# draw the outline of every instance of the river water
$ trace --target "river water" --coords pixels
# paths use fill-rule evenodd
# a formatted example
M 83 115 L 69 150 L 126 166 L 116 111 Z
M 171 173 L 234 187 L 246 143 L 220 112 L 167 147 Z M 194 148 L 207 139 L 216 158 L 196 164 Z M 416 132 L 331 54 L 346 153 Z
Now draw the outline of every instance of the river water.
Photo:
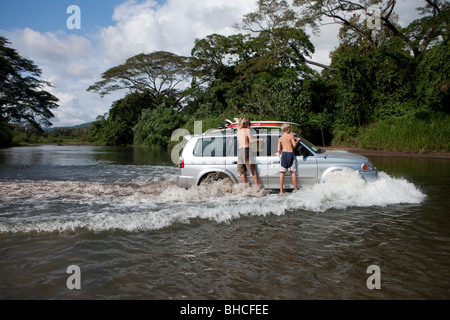
M 370 156 L 371 160 L 380 172 L 380 180 L 368 185 L 351 173 L 341 172 L 325 183 L 282 195 L 247 188 L 242 185 L 227 186 L 216 184 L 180 190 L 175 184 L 177 169 L 168 152 L 147 149 L 88 146 L 38 146 L 0 149 L 0 299 L 294 299 L 450 299 L 450 218 L 449 201 L 450 159 Z M 69 289 L 68 282 L 80 284 L 81 289 Z M 379 283 L 381 287 L 369 289 L 369 284 Z M 68 270 L 69 266 L 78 266 L 79 272 Z M 378 272 L 370 270 L 369 266 L 377 266 Z

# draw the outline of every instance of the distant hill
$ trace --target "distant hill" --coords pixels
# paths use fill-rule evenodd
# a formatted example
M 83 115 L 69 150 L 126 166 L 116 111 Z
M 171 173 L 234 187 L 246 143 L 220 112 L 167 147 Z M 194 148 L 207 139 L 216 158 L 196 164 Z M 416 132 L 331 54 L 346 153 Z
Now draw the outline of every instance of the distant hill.
M 89 127 L 91 126 L 93 122 L 87 122 L 89 123 L 85 123 L 78 125 L 67 127 L 54 127 L 44 128 L 43 127 L 44 131 L 48 131 L 48 132 L 59 129 L 73 129 L 83 127 Z

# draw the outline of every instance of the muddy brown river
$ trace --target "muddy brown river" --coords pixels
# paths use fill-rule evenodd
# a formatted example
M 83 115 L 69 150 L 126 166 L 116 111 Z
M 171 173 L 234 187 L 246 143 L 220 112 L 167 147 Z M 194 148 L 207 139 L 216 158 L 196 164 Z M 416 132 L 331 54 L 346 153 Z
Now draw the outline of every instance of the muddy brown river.
M 282 195 L 255 190 L 241 185 L 225 186 L 218 183 L 189 189 L 180 189 L 174 184 L 178 169 L 171 161 L 169 152 L 153 151 L 149 149 L 87 146 L 38 146 L 0 149 L 0 299 L 241 299 L 245 300 L 350 299 L 450 299 L 450 159 L 434 158 L 368 156 L 380 172 L 379 181 L 367 185 L 351 172 L 340 172 L 328 182 Z M 68 271 L 70 266 L 78 266 L 78 272 Z

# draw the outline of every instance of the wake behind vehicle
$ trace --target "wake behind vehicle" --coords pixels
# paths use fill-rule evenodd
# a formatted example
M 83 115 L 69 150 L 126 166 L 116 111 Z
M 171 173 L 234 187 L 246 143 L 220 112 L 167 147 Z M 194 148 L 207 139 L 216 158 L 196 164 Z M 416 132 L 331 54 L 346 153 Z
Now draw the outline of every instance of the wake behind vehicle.
M 226 179 L 236 183 L 240 182 L 240 174 L 237 170 L 237 142 L 236 131 L 233 124 L 232 128 L 225 127 L 208 133 L 186 136 L 187 143 L 183 149 L 179 161 L 179 175 L 176 180 L 178 186 L 187 188 L 205 183 Z M 366 182 L 377 181 L 378 173 L 367 157 L 345 151 L 330 151 L 319 148 L 302 138 L 300 143 L 294 151 L 296 156 L 296 172 L 299 187 L 312 184 L 324 182 L 327 176 L 332 172 L 346 170 L 357 171 Z M 251 129 L 254 136 L 261 141 L 251 145 L 258 173 L 260 184 L 266 189 L 279 189 L 280 165 L 280 158 L 278 154 L 278 139 L 282 134 L 279 129 L 281 122 L 252 122 Z M 294 189 L 291 176 L 287 174 L 284 180 L 284 186 L 285 190 Z M 251 185 L 252 179 L 246 179 Z

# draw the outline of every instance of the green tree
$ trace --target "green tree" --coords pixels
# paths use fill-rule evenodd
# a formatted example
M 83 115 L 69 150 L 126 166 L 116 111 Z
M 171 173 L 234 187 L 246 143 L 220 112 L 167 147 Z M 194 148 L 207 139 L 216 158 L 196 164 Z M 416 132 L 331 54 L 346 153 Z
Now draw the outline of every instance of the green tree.
M 39 79 L 42 72 L 33 62 L 20 56 L 16 50 L 7 46 L 8 42 L 6 38 L 0 36 L 0 81 L 1 85 L 0 90 L 0 147 L 8 146 L 11 142 L 11 131 L 8 125 L 10 123 L 19 123 L 28 124 L 41 130 L 41 125 L 50 126 L 52 125 L 49 120 L 54 117 L 51 109 L 57 108 L 58 99 L 43 88 L 50 86 L 50 83 Z
M 238 34 L 227 37 L 219 35 L 212 35 L 197 41 L 192 53 L 197 60 L 198 74 L 201 82 L 209 84 L 208 88 L 202 91 L 204 96 L 209 93 L 212 98 L 208 106 L 215 111 L 231 110 L 236 115 L 253 114 L 259 117 L 289 117 L 296 101 L 300 85 L 299 76 L 308 74 L 313 72 L 304 68 L 302 64 L 296 64 L 291 55 L 282 53 L 292 49 L 288 43 L 273 43 L 270 33 L 261 32 L 256 36 Z
M 181 127 L 184 123 L 183 118 L 179 112 L 164 105 L 160 105 L 154 109 L 147 109 L 143 111 L 139 121 L 133 129 L 135 138 L 134 140 L 136 145 L 158 145 L 164 147 L 168 146 L 173 131 Z
M 188 81 L 192 76 L 193 70 L 190 58 L 182 57 L 169 52 L 158 51 L 147 54 L 142 53 L 130 58 L 122 65 L 111 68 L 102 74 L 102 80 L 89 87 L 87 90 L 96 92 L 103 96 L 117 90 L 130 90 L 126 97 L 113 103 L 107 117 L 100 117 L 96 122 L 93 129 L 93 134 L 98 142 L 109 145 L 132 145 L 136 139 L 133 129 L 138 123 L 143 110 L 151 110 L 158 106 L 165 106 L 169 112 L 179 112 L 183 106 L 181 102 L 185 97 L 185 89 L 180 89 L 182 83 Z M 137 141 L 141 142 L 138 137 Z
M 403 28 L 395 23 L 398 16 L 395 13 L 395 8 L 397 1 L 389 0 L 362 0 L 358 1 L 338 0 L 320 0 L 316 1 L 302 0 L 294 0 L 293 5 L 300 8 L 300 14 L 298 18 L 298 23 L 302 25 L 309 25 L 316 29 L 322 24 L 325 18 L 328 24 L 330 20 L 335 23 L 345 27 L 352 33 L 352 38 L 363 38 L 376 44 L 389 33 L 389 37 L 394 37 L 402 43 L 404 48 L 411 51 L 416 58 L 424 53 L 434 42 L 439 40 L 441 37 L 448 38 L 448 23 L 450 20 L 450 5 L 448 1 L 444 0 L 424 0 L 424 7 L 418 8 L 421 13 L 428 16 L 413 21 L 408 27 Z M 368 19 L 375 19 L 374 15 L 380 15 L 375 18 L 379 19 L 381 30 L 374 28 L 366 28 Z
M 225 36 L 217 34 L 212 34 L 202 39 L 196 39 L 194 47 L 191 51 L 196 72 L 196 77 L 202 84 L 206 83 L 211 84 L 220 80 L 229 81 L 235 76 L 234 72 L 234 66 L 240 61 L 253 55 L 253 51 L 248 42 L 250 35 L 236 34 L 238 35 Z
M 405 54 L 401 51 L 391 51 L 389 47 L 382 47 L 364 55 L 357 54 L 354 50 L 342 52 L 333 63 L 339 71 L 335 75 L 338 85 L 335 110 L 335 135 L 354 135 L 358 129 L 371 123 L 392 117 L 402 116 L 414 109 L 412 101 L 415 97 L 413 86 L 413 76 L 415 68 L 414 58 Z
M 448 96 L 445 85 L 448 81 L 448 55 L 440 42 L 448 43 L 448 1 L 426 1 L 426 6 L 420 9 L 426 16 L 412 22 L 405 29 L 396 24 L 398 16 L 394 13 L 396 1 L 357 1 L 323 0 L 312 3 L 305 1 L 296 0 L 294 4 L 302 7 L 315 24 L 325 17 L 331 18 L 342 24 L 339 35 L 341 45 L 331 54 L 332 66 L 336 68 L 333 81 L 337 84 L 336 104 L 334 110 L 334 130 L 335 140 L 340 140 L 358 133 L 361 128 L 369 124 L 390 118 L 402 116 L 419 108 L 429 107 L 433 110 L 441 110 Z M 374 3 L 379 10 L 380 26 L 374 29 L 369 27 L 366 20 L 369 16 L 369 9 Z
M 106 126 L 108 113 L 105 113 L 105 114 L 97 116 L 95 121 L 92 122 L 90 137 L 90 139 L 96 143 L 101 144 L 107 144 L 104 142 L 103 135 L 103 128 Z
M 450 104 L 450 46 L 448 41 L 445 41 L 437 45 L 436 45 L 426 52 L 418 64 L 415 74 L 415 83 L 416 95 L 419 107 L 436 111 L 450 112 L 449 106 Z
M 184 97 L 181 90 L 177 88 L 182 83 L 190 79 L 192 73 L 191 62 L 190 58 L 179 56 L 169 52 L 162 51 L 158 51 L 147 54 L 142 53 L 130 58 L 123 64 L 109 69 L 102 74 L 102 80 L 89 87 L 87 90 L 96 92 L 103 96 L 115 91 L 126 89 L 132 92 L 148 93 L 153 100 L 153 105 L 160 105 L 169 98 L 172 102 L 171 107 L 180 107 L 179 103 Z
M 244 16 L 242 24 L 237 26 L 238 28 L 262 35 L 271 48 L 270 52 L 273 58 L 277 60 L 285 60 L 295 65 L 304 72 L 309 70 L 304 67 L 305 63 L 318 66 L 329 69 L 330 67 L 308 59 L 314 52 L 314 47 L 305 31 L 296 14 L 285 0 L 258 0 L 258 10 Z
M 124 145 L 132 145 L 134 140 L 133 128 L 138 122 L 143 110 L 154 109 L 153 100 L 147 92 L 140 93 L 136 92 L 127 95 L 122 99 L 115 101 L 111 107 L 108 116 L 99 116 L 93 125 L 93 131 L 94 139 L 99 143 L 113 146 Z

